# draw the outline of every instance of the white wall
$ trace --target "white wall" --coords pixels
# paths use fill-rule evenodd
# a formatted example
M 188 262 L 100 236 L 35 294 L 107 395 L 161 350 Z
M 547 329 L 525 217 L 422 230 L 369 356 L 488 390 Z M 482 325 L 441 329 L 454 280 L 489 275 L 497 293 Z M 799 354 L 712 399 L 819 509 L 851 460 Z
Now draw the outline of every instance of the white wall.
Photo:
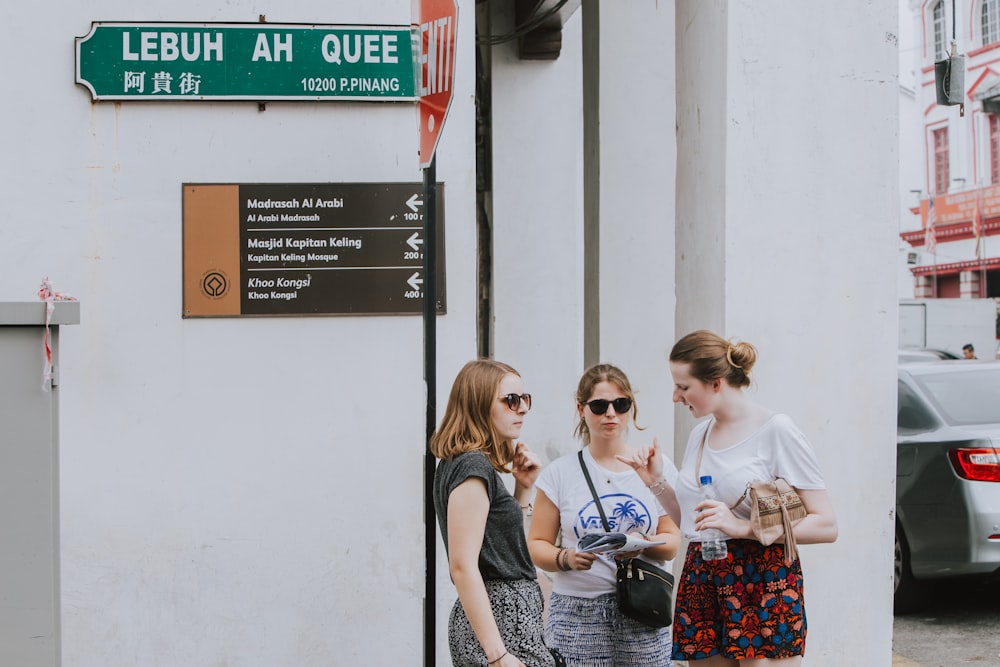
M 496 46 L 493 55 L 493 205 L 494 357 L 520 370 L 535 402 L 521 437 L 547 461 L 574 449 L 572 434 L 575 423 L 575 386 L 582 371 L 583 327 L 583 225 L 582 162 L 581 11 L 576 11 L 563 30 L 561 55 L 556 61 L 522 61 L 517 58 L 516 41 Z M 500 4 L 494 16 L 493 34 L 505 34 L 513 28 L 513 3 Z
M 925 181 L 922 111 L 918 104 L 919 97 L 917 93 L 919 64 L 919 55 L 922 43 L 915 21 L 916 15 L 909 10 L 910 0 L 899 0 L 898 11 L 899 95 L 899 191 L 900 195 L 899 216 L 899 232 L 920 229 L 922 222 L 920 216 L 912 213 L 910 209 L 919 206 L 921 198 L 926 196 Z M 900 238 L 898 242 L 897 265 L 898 294 L 900 298 L 914 298 L 914 279 L 910 269 L 909 254 L 916 251 L 918 264 L 922 248 L 916 249 Z
M 673 341 L 674 321 L 675 226 L 677 153 L 676 147 L 675 10 L 672 4 L 638 2 L 593 4 L 600 13 L 599 70 L 584 75 L 599 77 L 598 151 L 596 176 L 585 184 L 599 193 L 598 266 L 588 266 L 587 271 L 597 271 L 600 294 L 599 348 L 599 360 L 618 365 L 628 374 L 636 394 L 639 423 L 645 430 L 631 434 L 632 444 L 651 444 L 654 437 L 668 447 L 673 433 L 672 384 L 666 358 Z
M 259 665 L 410 664 L 422 652 L 424 391 L 421 317 L 304 317 L 182 320 L 181 316 L 181 184 L 185 182 L 418 182 L 416 112 L 413 103 L 269 103 L 262 113 L 255 103 L 91 103 L 88 91 L 74 84 L 74 37 L 87 34 L 93 20 L 255 21 L 263 11 L 271 22 L 410 24 L 409 0 L 344 3 L 297 2 L 271 9 L 245 2 L 175 2 L 158 6 L 107 1 L 13 6 L 6 10 L 1 48 L 6 84 L 17 100 L 4 114 L 6 140 L 0 181 L 9 219 L 0 232 L 0 297 L 33 299 L 43 276 L 82 301 L 82 322 L 62 336 L 62 566 L 64 664 L 75 667 L 125 665 Z M 443 375 L 474 353 L 474 226 L 474 176 L 465 156 L 472 154 L 474 65 L 464 57 L 457 67 L 456 94 L 438 159 L 438 178 L 448 183 L 446 208 L 449 314 L 438 323 Z M 460 27 L 458 54 L 472 55 L 471 3 Z M 438 402 L 443 406 L 451 377 L 445 377 Z
M 263 10 L 242 0 L 142 8 L 116 0 L 96 0 L 83 6 L 14 5 L 8 11 L 0 47 L 10 92 L 0 186 L 9 210 L 0 231 L 0 299 L 33 298 L 43 276 L 82 300 L 82 323 L 64 331 L 61 406 L 63 653 L 66 666 L 417 664 L 422 653 L 424 384 L 420 317 L 181 319 L 181 183 L 420 181 L 413 104 L 269 103 L 262 113 L 254 103 L 94 103 L 73 81 L 73 38 L 87 33 L 93 20 L 254 21 Z M 634 82 L 604 102 L 604 122 L 608 141 L 602 157 L 601 295 L 584 293 L 583 227 L 582 10 L 564 26 L 562 56 L 555 62 L 517 61 L 511 45 L 496 48 L 493 88 L 495 356 L 521 370 L 536 402 L 523 437 L 547 459 L 575 450 L 573 393 L 584 364 L 584 333 L 598 326 L 603 360 L 621 364 L 636 380 L 648 435 L 670 436 L 673 420 L 664 354 L 678 334 L 705 325 L 760 345 L 760 400 L 791 414 L 816 443 L 843 526 L 839 544 L 803 549 L 810 583 L 810 664 L 888 664 L 890 634 L 892 462 L 890 423 L 896 321 L 893 258 L 897 250 L 897 107 L 893 11 L 856 0 L 831 8 L 786 1 L 762 8 L 750 3 L 678 3 L 676 56 L 671 56 L 674 20 L 660 3 L 629 3 L 627 16 L 606 18 L 604 75 L 628 76 L 627 56 L 611 51 L 632 35 L 664 41 L 635 44 Z M 438 407 L 442 412 L 454 373 L 476 353 L 473 2 L 461 2 L 455 97 L 438 153 L 438 179 L 446 183 L 448 314 L 438 319 Z M 409 0 L 326 4 L 303 0 L 265 13 L 271 22 L 408 24 Z M 448 664 L 444 627 L 454 594 L 438 552 L 437 663 Z M 584 304 L 599 297 L 605 318 L 584 322 Z M 865 514 L 861 501 L 884 509 L 869 521 L 846 521 Z M 508 7 L 496 9 L 497 31 L 511 24 Z M 677 60 L 677 116 L 672 115 L 673 57 Z M 857 366 L 867 368 L 866 393 L 857 392 Z M 872 492 L 863 498 L 847 491 L 861 483 Z M 844 582 L 843 563 L 863 574 Z M 357 572 L 380 572 L 378 586 Z
M 891 651 L 892 541 L 896 317 L 896 264 L 898 224 L 898 110 L 896 9 L 858 1 L 826 5 L 785 1 L 766 4 L 707 2 L 678 5 L 678 143 L 678 334 L 705 326 L 756 344 L 759 352 L 755 396 L 763 404 L 791 415 L 815 445 L 840 522 L 840 538 L 836 544 L 803 547 L 810 635 L 804 665 L 889 664 Z M 678 441 L 688 433 L 689 420 L 678 419 Z M 857 369 L 865 369 L 860 388 Z

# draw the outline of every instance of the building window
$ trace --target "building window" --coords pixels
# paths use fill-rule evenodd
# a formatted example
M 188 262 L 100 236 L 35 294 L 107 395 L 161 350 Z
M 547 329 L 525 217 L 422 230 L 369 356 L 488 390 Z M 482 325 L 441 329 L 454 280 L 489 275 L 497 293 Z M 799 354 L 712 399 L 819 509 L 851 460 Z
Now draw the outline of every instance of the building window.
M 995 184 L 1000 183 L 1000 116 L 993 114 L 988 114 L 987 117 L 989 119 L 990 163 L 991 183 Z
M 934 193 L 938 195 L 947 194 L 950 183 L 948 133 L 947 127 L 932 131 L 933 143 L 934 167 Z
M 982 45 L 985 46 L 1000 41 L 1000 0 L 982 0 L 981 11 L 981 27 Z
M 934 60 L 939 61 L 946 58 L 946 51 L 945 36 L 946 32 L 944 6 L 944 0 L 939 0 L 933 7 L 932 13 L 933 19 L 932 24 L 934 48 Z

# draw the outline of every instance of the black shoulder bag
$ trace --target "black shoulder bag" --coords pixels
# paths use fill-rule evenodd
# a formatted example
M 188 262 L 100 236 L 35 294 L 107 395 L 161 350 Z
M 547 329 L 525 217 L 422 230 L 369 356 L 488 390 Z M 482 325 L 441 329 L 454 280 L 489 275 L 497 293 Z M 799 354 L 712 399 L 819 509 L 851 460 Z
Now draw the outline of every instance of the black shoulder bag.
M 647 625 L 658 628 L 669 626 L 672 622 L 672 598 L 674 586 L 674 578 L 673 574 L 639 558 L 617 560 L 616 592 L 619 609 L 624 615 Z M 606 532 L 611 532 L 606 515 L 590 476 L 581 450 L 578 454 L 582 470 L 599 512 Z

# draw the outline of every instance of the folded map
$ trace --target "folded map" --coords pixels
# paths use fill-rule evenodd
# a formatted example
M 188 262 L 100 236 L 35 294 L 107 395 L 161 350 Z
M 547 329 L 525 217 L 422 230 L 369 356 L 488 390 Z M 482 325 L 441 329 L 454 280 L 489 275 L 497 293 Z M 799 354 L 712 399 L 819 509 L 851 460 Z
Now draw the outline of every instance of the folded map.
M 638 534 L 630 534 L 611 532 L 607 533 L 594 533 L 585 535 L 578 540 L 577 551 L 588 553 L 602 553 L 610 555 L 616 555 L 631 552 L 650 547 L 665 544 L 663 541 L 652 541 Z

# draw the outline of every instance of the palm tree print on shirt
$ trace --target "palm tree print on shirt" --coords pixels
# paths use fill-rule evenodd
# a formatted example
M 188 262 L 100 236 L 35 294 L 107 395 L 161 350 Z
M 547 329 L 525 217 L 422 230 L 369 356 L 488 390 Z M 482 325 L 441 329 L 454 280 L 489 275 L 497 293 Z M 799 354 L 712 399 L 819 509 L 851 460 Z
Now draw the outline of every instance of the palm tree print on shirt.
M 610 532 L 619 532 L 626 533 L 637 531 L 648 533 L 653 524 L 652 515 L 644 504 L 629 494 L 615 493 L 600 497 L 607 516 Z M 585 534 L 605 531 L 598 509 L 592 499 L 578 513 L 578 522 L 575 530 L 578 538 Z

